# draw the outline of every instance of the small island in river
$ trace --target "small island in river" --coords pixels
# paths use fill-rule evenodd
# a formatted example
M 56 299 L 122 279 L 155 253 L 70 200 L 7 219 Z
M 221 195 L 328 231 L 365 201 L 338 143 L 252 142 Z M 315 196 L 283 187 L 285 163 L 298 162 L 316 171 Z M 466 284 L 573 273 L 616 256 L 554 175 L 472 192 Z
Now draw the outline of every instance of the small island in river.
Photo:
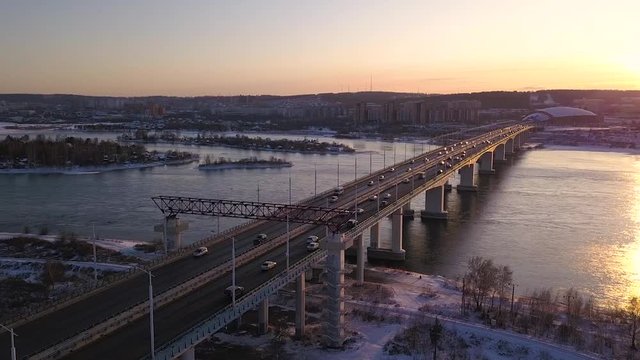
M 145 147 L 137 144 L 123 145 L 113 141 L 99 141 L 95 139 L 72 137 L 61 137 L 53 139 L 39 135 L 34 139 L 24 136 L 19 138 L 8 136 L 0 142 L 0 174 L 21 174 L 25 173 L 48 174 L 60 173 L 73 174 L 98 173 L 108 171 L 145 168 L 157 166 L 186 164 L 191 162 L 198 161 L 198 156 L 187 152 L 169 151 L 165 152 L 147 151 Z
M 281 159 L 275 157 L 271 157 L 267 160 L 263 159 L 259 159 L 256 157 L 245 158 L 238 160 L 231 160 L 220 156 L 218 159 L 212 160 L 210 155 L 205 156 L 205 162 L 198 166 L 198 170 L 209 170 L 232 169 L 242 168 L 243 169 L 266 168 L 271 168 L 290 167 L 294 165 L 291 162 Z

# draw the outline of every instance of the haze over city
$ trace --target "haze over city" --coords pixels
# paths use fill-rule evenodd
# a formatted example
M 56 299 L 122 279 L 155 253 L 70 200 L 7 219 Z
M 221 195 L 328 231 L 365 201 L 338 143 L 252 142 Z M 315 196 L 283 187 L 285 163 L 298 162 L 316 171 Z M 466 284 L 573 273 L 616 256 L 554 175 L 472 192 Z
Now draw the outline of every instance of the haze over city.
M 0 15 L 0 93 L 63 93 L 122 96 L 165 95 L 185 96 L 251 94 L 289 94 L 375 90 L 432 93 L 470 92 L 492 90 L 532 90 L 556 88 L 640 89 L 640 51 L 636 45 L 640 35 L 636 17 L 640 10 L 640 3 L 632 0 L 594 1 L 542 1 L 528 2 L 501 0 L 411 1 L 184 1 L 65 1 L 51 2 L 3 1 Z

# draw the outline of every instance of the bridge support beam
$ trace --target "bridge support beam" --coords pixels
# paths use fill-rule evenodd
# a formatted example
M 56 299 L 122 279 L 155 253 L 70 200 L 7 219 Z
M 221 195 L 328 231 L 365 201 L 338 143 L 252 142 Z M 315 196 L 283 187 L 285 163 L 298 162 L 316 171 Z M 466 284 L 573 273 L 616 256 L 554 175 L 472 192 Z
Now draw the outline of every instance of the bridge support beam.
M 404 217 L 406 217 L 413 218 L 414 214 L 414 210 L 411 207 L 411 203 L 409 202 L 402 206 L 402 213 Z
M 379 246 L 379 223 L 375 223 L 377 224 L 372 225 L 370 229 L 370 248 L 377 249 Z
M 392 213 L 392 253 L 397 254 L 404 259 L 405 254 L 405 250 L 403 248 L 403 237 L 402 210 L 399 208 Z
M 190 348 L 179 356 L 178 359 L 179 360 L 195 360 L 195 349 L 196 348 L 192 347 Z
M 260 335 L 266 334 L 268 332 L 269 304 L 268 299 L 264 299 L 258 306 L 258 331 Z
M 430 189 L 425 192 L 425 210 L 421 212 L 421 217 L 424 219 L 447 219 L 447 212 L 444 207 L 444 191 L 445 187 L 442 185 Z
M 506 148 L 505 144 L 500 144 L 495 148 L 494 155 L 494 162 L 502 162 L 506 161 L 506 153 L 505 148 Z
M 488 151 L 481 155 L 479 163 L 480 165 L 479 170 L 479 174 L 494 174 L 495 172 L 493 165 L 493 152 Z
M 306 315 L 306 311 L 305 307 L 306 299 L 305 289 L 306 285 L 305 278 L 305 274 L 301 274 L 296 280 L 296 323 L 295 334 L 296 338 L 300 339 L 304 337 L 305 335 Z
M 180 219 L 175 216 L 164 217 L 164 223 L 154 226 L 154 231 L 162 233 L 163 240 L 165 249 L 165 253 L 169 250 L 174 250 L 180 248 L 182 245 L 182 241 L 181 232 L 182 232 L 188 229 L 188 223 L 180 221 Z
M 355 242 L 357 253 L 357 274 L 356 278 L 357 282 L 357 285 L 363 285 L 364 281 L 364 273 L 365 251 L 364 240 L 362 234 L 359 234 L 355 239 L 354 244 Z
M 337 348 L 343 346 L 344 336 L 344 244 L 342 244 L 340 234 L 336 233 L 331 233 L 326 244 L 327 249 L 326 270 L 327 268 L 326 285 L 328 296 L 326 306 L 324 310 L 325 336 L 327 346 Z
M 459 185 L 457 187 L 457 192 L 464 191 L 469 191 L 473 192 L 477 191 L 477 185 L 475 185 L 475 162 L 463 167 L 459 171 L 460 176 L 461 176 Z
M 505 144 L 505 154 L 508 155 L 513 155 L 515 151 L 514 140 L 511 138 L 507 140 L 507 141 Z

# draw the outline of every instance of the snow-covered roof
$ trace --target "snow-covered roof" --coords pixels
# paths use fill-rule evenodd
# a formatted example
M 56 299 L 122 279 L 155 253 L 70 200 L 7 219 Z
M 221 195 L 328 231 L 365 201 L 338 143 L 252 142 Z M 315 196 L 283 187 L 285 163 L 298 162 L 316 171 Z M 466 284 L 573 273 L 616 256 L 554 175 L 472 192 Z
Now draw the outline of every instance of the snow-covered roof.
M 551 107 L 542 109 L 538 109 L 537 112 L 545 113 L 551 116 L 556 118 L 563 117 L 588 116 L 596 116 L 596 114 L 590 111 L 578 108 L 570 107 L 559 106 L 557 107 Z

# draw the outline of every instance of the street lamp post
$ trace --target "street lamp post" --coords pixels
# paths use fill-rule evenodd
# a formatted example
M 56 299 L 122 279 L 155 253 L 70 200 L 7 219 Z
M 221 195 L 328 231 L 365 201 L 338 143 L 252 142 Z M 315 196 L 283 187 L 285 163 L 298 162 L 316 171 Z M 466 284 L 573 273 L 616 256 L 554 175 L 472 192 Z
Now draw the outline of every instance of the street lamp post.
M 317 196 L 317 163 L 314 163 L 314 197 Z
M 15 336 L 19 336 L 16 334 L 15 333 L 13 328 L 9 328 L 1 324 L 0 323 L 0 327 L 1 327 L 10 332 L 11 340 L 11 350 L 10 348 L 11 356 L 11 360 L 16 360 L 16 356 L 15 339 L 14 341 Z
M 147 273 L 148 277 L 149 308 L 150 320 L 150 341 L 151 359 L 155 360 L 155 345 L 154 324 L 154 302 L 153 295 L 152 278 L 153 276 L 150 270 L 137 266 L 133 267 L 146 273 Z
M 339 158 L 338 156 L 337 167 L 337 186 L 341 185 L 340 184 L 340 167 Z
M 92 223 L 93 235 L 92 243 L 93 247 L 93 252 L 94 272 L 94 283 L 97 284 L 97 259 L 96 242 L 96 238 L 95 225 L 93 224 Z

